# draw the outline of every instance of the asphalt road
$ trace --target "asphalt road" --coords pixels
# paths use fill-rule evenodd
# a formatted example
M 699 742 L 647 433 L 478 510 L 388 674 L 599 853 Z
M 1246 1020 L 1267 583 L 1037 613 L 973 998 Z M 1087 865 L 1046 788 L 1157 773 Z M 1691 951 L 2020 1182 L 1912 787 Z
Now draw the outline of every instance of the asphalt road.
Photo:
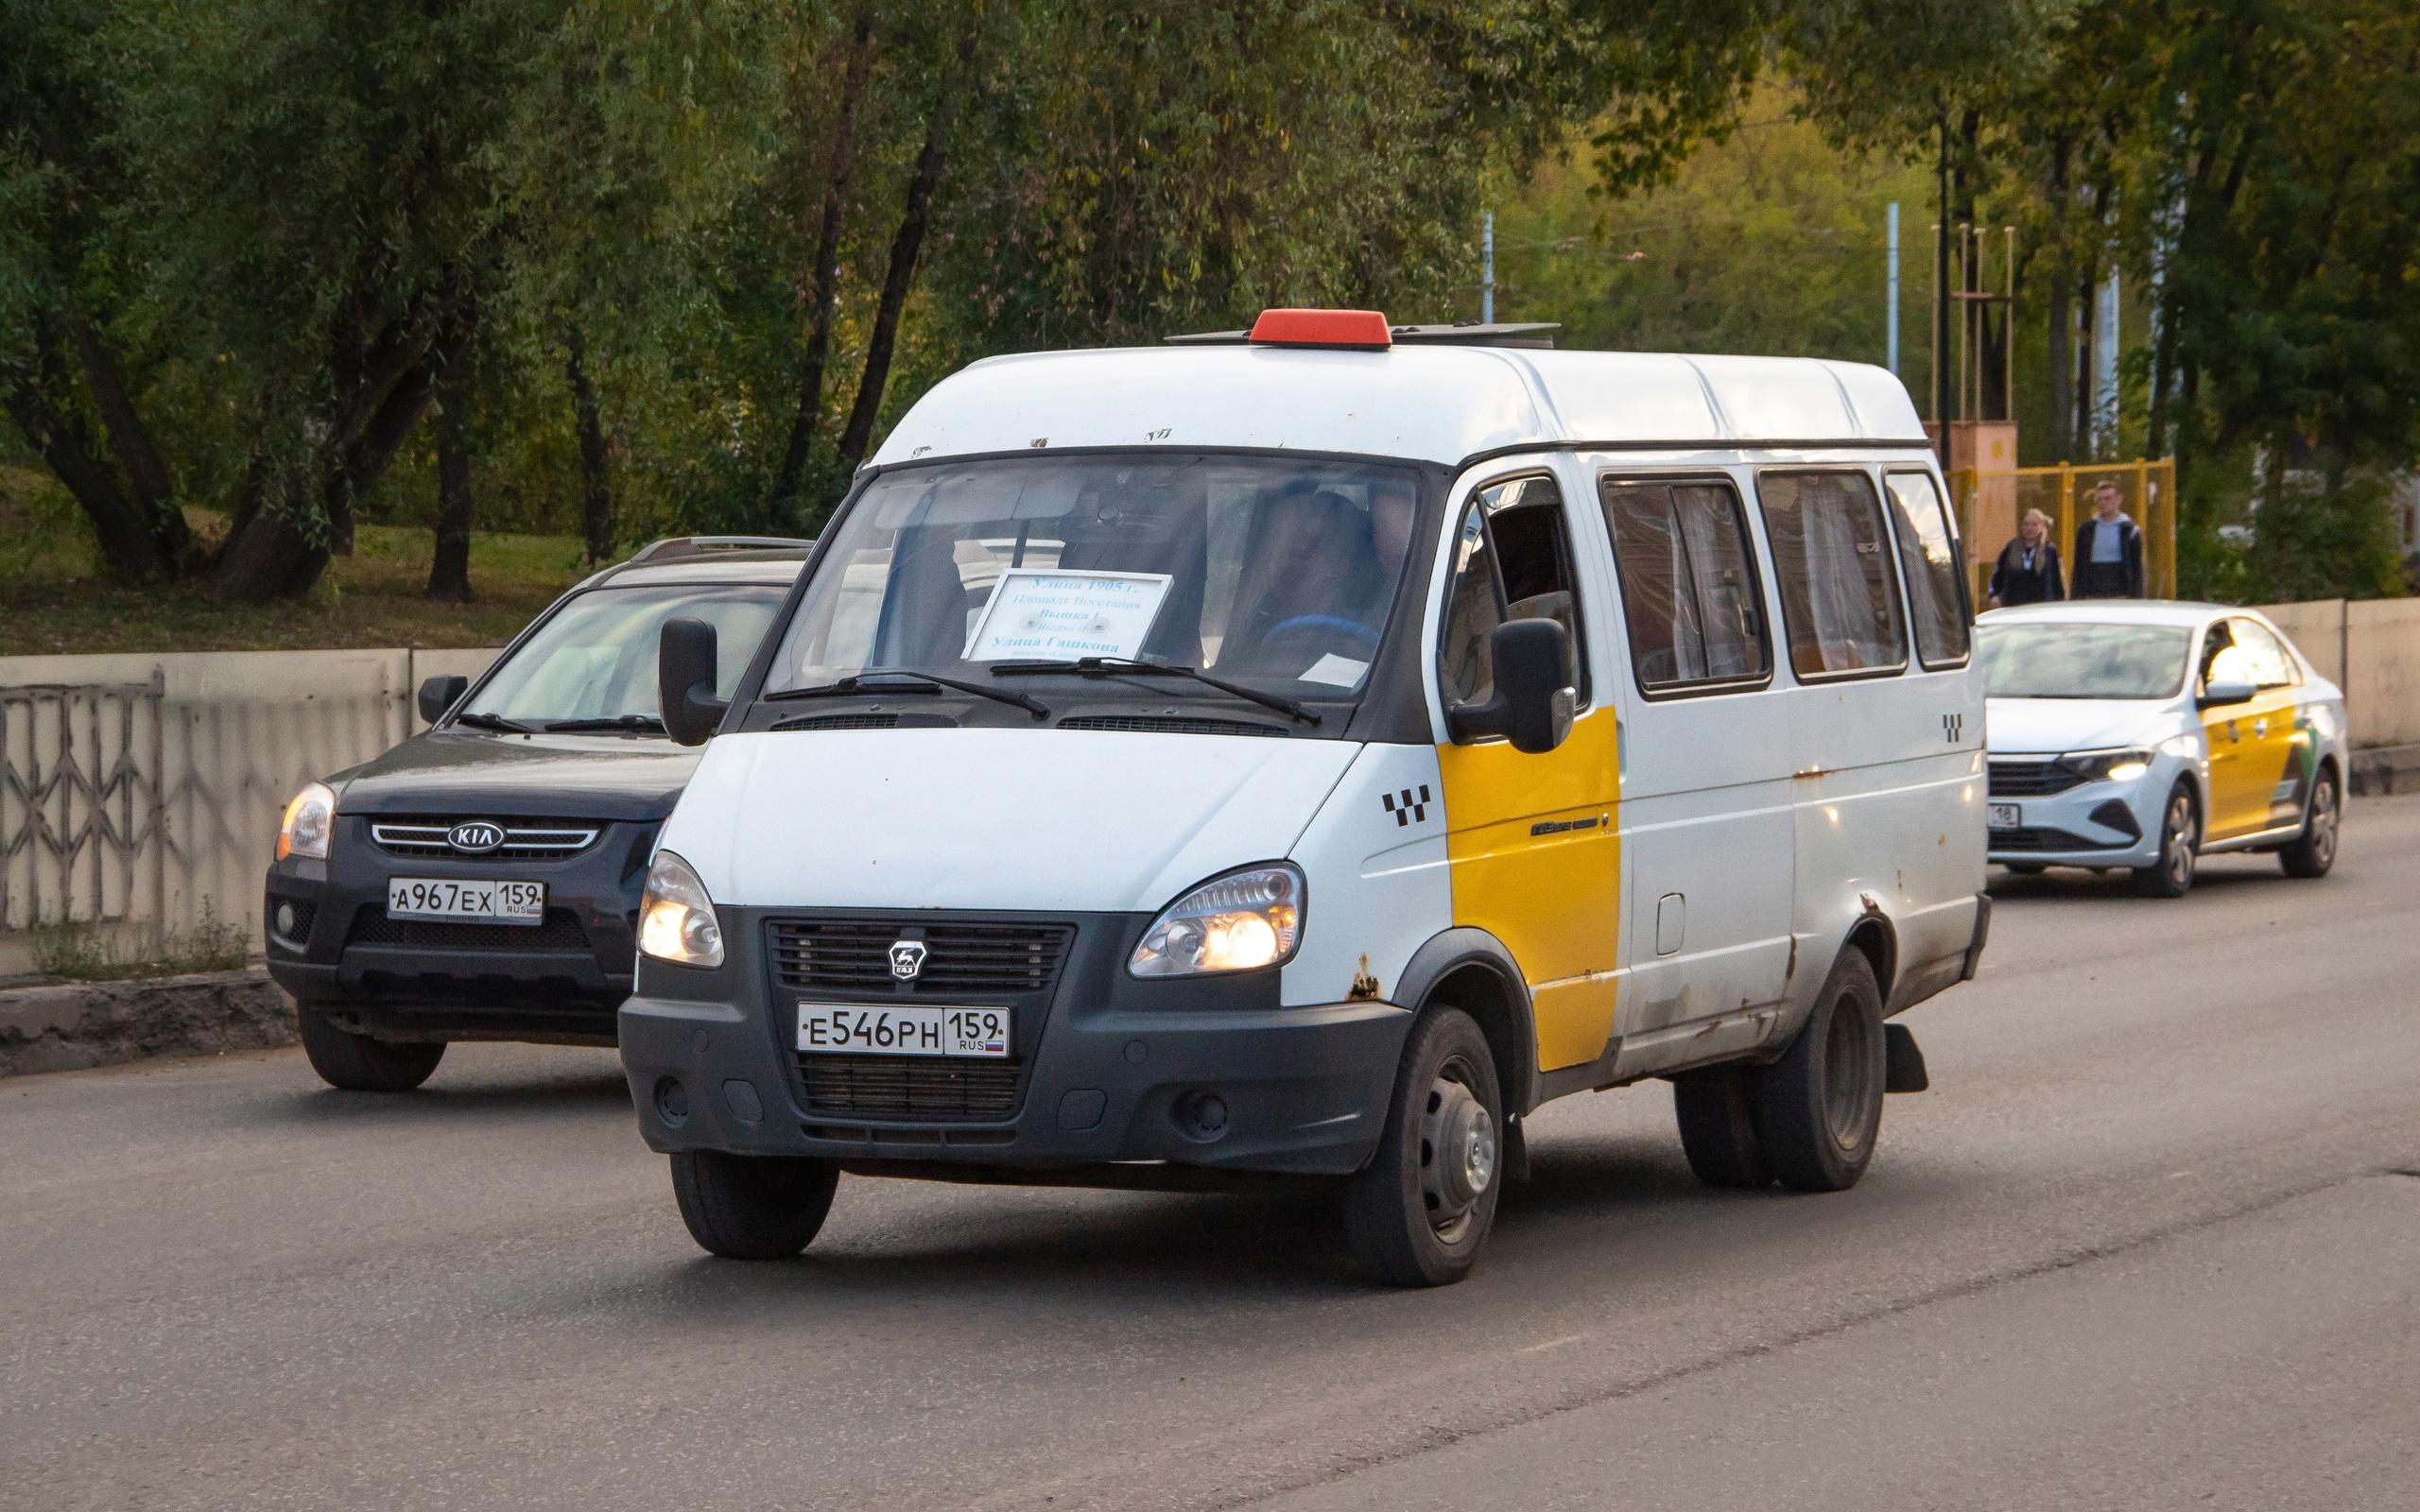
M 1982 979 L 1912 1013 L 1935 1087 L 1889 1103 L 1876 1166 L 1844 1195 L 1712 1194 L 1688 1180 L 1661 1083 L 1558 1104 L 1535 1121 L 1536 1180 L 1508 1195 L 1490 1256 L 1470 1282 L 1433 1293 L 1373 1293 L 1351 1280 L 1324 1208 L 1299 1200 L 1087 1194 L 845 1180 L 831 1224 L 806 1260 L 770 1267 L 711 1263 L 691 1247 L 606 1053 L 458 1046 L 424 1094 L 380 1101 L 321 1091 L 296 1052 L 0 1082 L 0 1507 L 1008 1508 L 1266 1507 L 2412 1507 L 2420 1491 L 2420 799 L 2354 805 L 2334 877 L 2291 883 L 2264 858 L 2214 859 L 2183 902 L 2139 902 L 2087 879 L 2008 885 Z

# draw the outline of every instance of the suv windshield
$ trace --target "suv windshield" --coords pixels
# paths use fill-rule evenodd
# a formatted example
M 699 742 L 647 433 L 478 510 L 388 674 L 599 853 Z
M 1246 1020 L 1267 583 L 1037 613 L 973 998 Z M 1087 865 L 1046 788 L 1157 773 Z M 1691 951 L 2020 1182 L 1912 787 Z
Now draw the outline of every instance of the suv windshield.
M 1102 658 L 1188 667 L 1286 700 L 1337 699 L 1358 693 L 1380 644 L 1419 515 L 1419 475 L 1410 468 L 1299 457 L 1150 454 L 977 461 L 909 468 L 874 479 L 834 534 L 782 642 L 764 688 L 765 696 L 826 685 L 873 668 L 992 680 L 1021 688 L 1052 679 L 1030 664 Z M 1155 678 L 1150 696 L 1164 701 L 1176 686 Z
M 669 618 L 691 617 L 706 621 L 717 629 L 717 694 L 729 697 L 786 595 L 782 584 L 760 584 L 606 586 L 579 594 L 554 611 L 492 677 L 457 716 L 477 726 L 483 717 L 539 730 L 562 721 L 654 721 L 660 715 L 657 671 L 660 628 Z
M 1978 642 L 1990 696 L 2092 699 L 2167 699 L 2182 689 L 2192 631 L 2189 627 L 2100 623 L 1985 624 L 1979 626 Z

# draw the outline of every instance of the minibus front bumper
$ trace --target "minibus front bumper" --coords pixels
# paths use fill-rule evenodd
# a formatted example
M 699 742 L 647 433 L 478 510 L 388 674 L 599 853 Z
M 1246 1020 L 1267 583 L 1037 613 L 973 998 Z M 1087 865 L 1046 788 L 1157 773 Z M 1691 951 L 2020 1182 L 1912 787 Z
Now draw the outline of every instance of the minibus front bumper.
M 1411 1013 L 1380 1001 L 1281 1007 L 1275 971 L 1175 981 L 1136 981 L 1123 968 L 1150 916 L 1087 915 L 1046 920 L 1070 940 L 1050 979 L 1030 993 L 798 985 L 795 948 L 778 945 L 774 930 L 797 916 L 721 908 L 729 958 L 714 971 L 642 961 L 638 991 L 618 1012 L 620 1052 L 645 1139 L 653 1150 L 824 1157 L 859 1165 L 935 1165 L 1039 1172 L 1149 1162 L 1218 1171 L 1345 1175 L 1364 1165 L 1376 1146 Z M 1013 1019 L 1008 1060 L 803 1054 L 795 1046 L 801 1002 L 993 1005 L 1005 1000 Z M 942 938 L 952 926 L 1006 931 L 1029 916 L 930 915 L 902 926 Z M 822 913 L 876 947 L 906 917 Z

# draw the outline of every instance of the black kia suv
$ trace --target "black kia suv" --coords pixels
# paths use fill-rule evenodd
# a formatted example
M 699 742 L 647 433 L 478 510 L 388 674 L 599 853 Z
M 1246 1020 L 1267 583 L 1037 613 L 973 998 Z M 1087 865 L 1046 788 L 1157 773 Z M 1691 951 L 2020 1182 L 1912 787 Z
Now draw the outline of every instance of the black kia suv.
M 632 988 L 637 908 L 656 835 L 700 754 L 666 738 L 658 705 L 658 644 L 667 619 L 703 620 L 717 629 L 719 691 L 735 687 L 794 581 L 812 542 L 740 536 L 661 541 L 574 587 L 539 617 L 475 679 L 433 677 L 419 689 L 419 710 L 433 727 L 374 759 L 308 785 L 287 804 L 266 883 L 266 954 L 270 974 L 297 1002 L 301 1040 L 316 1072 L 336 1088 L 400 1092 L 425 1082 L 452 1040 L 493 1040 L 612 1046 L 617 1006 Z

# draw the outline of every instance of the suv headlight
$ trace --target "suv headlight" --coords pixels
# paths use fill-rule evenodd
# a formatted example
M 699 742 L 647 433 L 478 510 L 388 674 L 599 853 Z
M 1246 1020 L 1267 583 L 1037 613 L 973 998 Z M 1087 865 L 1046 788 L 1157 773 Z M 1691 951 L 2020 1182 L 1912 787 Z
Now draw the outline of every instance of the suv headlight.
M 2154 753 L 2148 749 L 2137 747 L 2069 753 L 2061 758 L 2061 764 L 2085 782 L 2108 781 L 2130 782 L 2141 777 L 2148 771 Z
M 297 857 L 324 860 L 328 857 L 336 796 L 326 784 L 315 782 L 301 789 L 286 805 L 282 817 L 274 852 L 276 860 Z
M 688 864 L 672 851 L 660 850 L 651 862 L 643 891 L 638 939 L 640 953 L 658 959 L 702 968 L 719 967 L 726 958 L 718 922 L 705 886 Z
M 1230 873 L 1199 885 L 1166 908 L 1146 931 L 1129 962 L 1129 973 L 1141 979 L 1255 970 L 1282 964 L 1293 956 L 1299 941 L 1305 888 L 1301 871 L 1290 864 L 1277 863 Z

